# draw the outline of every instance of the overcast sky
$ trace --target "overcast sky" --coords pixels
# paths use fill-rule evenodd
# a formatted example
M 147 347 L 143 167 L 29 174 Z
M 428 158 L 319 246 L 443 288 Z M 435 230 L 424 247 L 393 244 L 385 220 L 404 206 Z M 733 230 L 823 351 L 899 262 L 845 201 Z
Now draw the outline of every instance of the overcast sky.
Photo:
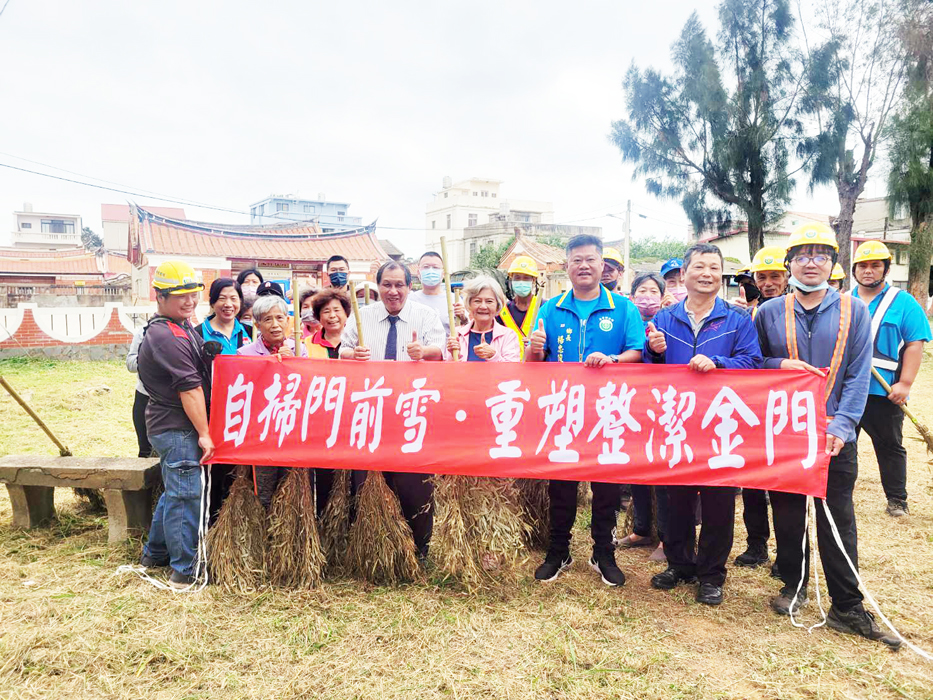
M 607 239 L 621 236 L 622 222 L 604 215 L 623 212 L 629 197 L 637 211 L 656 218 L 635 218 L 634 235 L 675 233 L 685 220 L 677 202 L 654 200 L 631 175 L 608 138 L 611 122 L 623 116 L 622 76 L 631 62 L 667 68 L 670 45 L 697 4 L 707 29 L 716 30 L 714 4 L 676 1 L 580 3 L 562 1 L 438 3 L 416 2 L 290 2 L 71 0 L 10 0 L 0 21 L 0 163 L 75 177 L 21 160 L 27 159 L 126 186 L 240 211 L 271 193 L 296 193 L 352 203 L 349 214 L 380 222 L 380 234 L 414 255 L 423 247 L 424 208 L 447 174 L 455 180 L 478 176 L 503 180 L 501 198 L 552 200 L 558 222 L 602 226 Z M 8 245 L 16 211 L 29 201 L 36 211 L 81 214 L 85 224 L 100 232 L 100 203 L 125 201 L 125 196 L 0 168 L 0 245 Z M 836 193 L 828 188 L 794 202 L 796 209 L 837 214 Z M 185 205 L 188 218 L 246 224 L 248 217 Z M 140 204 L 172 204 L 137 198 Z M 865 195 L 881 195 L 876 184 Z

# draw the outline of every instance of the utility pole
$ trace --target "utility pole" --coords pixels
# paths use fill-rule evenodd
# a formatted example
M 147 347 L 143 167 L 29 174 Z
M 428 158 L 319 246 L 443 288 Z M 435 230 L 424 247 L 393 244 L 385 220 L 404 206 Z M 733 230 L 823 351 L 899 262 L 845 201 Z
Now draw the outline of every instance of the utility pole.
M 630 254 L 631 230 L 631 202 L 630 198 L 627 202 L 626 214 L 624 225 L 624 247 L 623 258 L 624 262 L 623 283 L 623 294 L 629 294 L 632 279 L 631 275 Z

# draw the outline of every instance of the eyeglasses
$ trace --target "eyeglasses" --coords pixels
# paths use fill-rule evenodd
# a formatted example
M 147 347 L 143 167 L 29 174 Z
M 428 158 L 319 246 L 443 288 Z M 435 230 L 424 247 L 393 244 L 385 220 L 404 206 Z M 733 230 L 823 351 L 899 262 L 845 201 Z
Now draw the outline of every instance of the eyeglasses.
M 820 254 L 812 256 L 802 255 L 795 256 L 793 260 L 799 265 L 804 266 L 808 265 L 811 261 L 820 267 L 831 260 L 830 256 Z

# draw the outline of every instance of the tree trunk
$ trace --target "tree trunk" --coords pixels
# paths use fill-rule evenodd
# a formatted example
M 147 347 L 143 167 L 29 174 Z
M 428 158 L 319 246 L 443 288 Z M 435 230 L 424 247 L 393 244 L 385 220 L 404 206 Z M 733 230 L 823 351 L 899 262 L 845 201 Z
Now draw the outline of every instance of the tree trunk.
M 847 276 L 842 282 L 844 290 L 850 288 L 851 270 L 851 256 L 852 250 L 851 237 L 854 220 L 854 214 L 858 194 L 852 193 L 848 194 L 839 192 L 840 210 L 839 214 L 835 221 L 835 229 L 837 242 L 839 246 L 838 261 Z
M 914 222 L 911 232 L 911 243 L 909 249 L 908 289 L 925 311 L 929 300 L 929 289 L 931 258 L 933 254 L 933 216 L 928 216 L 925 221 Z
M 755 255 L 764 245 L 764 227 L 760 221 L 754 221 L 749 216 L 748 229 L 749 260 L 753 260 Z

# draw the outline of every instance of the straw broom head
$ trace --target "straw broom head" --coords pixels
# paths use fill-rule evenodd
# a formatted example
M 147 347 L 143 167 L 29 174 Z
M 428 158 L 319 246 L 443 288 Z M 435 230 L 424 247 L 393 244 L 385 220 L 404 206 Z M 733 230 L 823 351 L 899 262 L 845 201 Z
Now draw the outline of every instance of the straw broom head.
M 372 583 L 382 585 L 392 585 L 407 581 L 416 581 L 422 578 L 412 532 L 402 512 L 397 497 L 388 486 L 382 473 L 371 470 L 357 496 L 356 518 L 349 531 L 347 550 L 347 567 L 352 574 Z
M 265 580 L 267 574 L 265 561 L 267 541 L 266 514 L 252 487 L 252 479 L 248 477 L 249 466 L 237 468 L 237 474 L 215 524 L 208 532 L 207 546 L 212 579 L 228 591 L 247 592 L 257 589 Z
M 519 501 L 527 528 L 526 543 L 531 549 L 544 549 L 548 544 L 550 534 L 548 480 L 539 479 L 520 479 L 515 482 L 519 495 Z
M 321 544 L 325 559 L 325 572 L 330 575 L 338 573 L 344 568 L 349 529 L 350 493 L 350 470 L 337 470 L 334 475 L 333 482 L 326 506 L 321 519 Z
M 312 489 L 306 470 L 297 468 L 289 470 L 275 494 L 269 516 L 269 537 L 268 566 L 271 583 L 284 587 L 311 588 L 320 584 L 323 577 L 324 557 L 317 529 Z

